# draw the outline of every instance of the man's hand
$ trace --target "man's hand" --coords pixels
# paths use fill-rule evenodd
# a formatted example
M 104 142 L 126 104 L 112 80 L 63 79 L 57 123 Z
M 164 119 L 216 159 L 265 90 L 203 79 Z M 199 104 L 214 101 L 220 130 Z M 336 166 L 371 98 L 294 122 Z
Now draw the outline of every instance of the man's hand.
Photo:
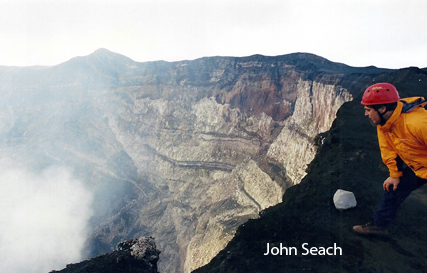
M 400 182 L 400 178 L 398 177 L 392 178 L 394 177 L 389 177 L 384 181 L 383 185 L 383 189 L 389 191 L 390 191 L 389 188 L 390 185 L 393 185 L 393 190 L 395 191 L 397 189 L 398 185 Z

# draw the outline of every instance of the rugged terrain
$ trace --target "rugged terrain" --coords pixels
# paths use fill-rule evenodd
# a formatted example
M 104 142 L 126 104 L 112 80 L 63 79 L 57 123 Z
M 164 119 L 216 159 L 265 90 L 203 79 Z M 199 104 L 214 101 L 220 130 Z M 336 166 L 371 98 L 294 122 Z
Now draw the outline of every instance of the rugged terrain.
M 99 273 L 118 273 L 116 272 L 125 273 L 158 273 L 157 266 L 160 252 L 156 247 L 154 238 L 150 237 L 137 238 L 127 240 L 119 243 L 116 250 L 76 264 L 69 264 L 65 269 L 58 271 L 51 271 L 51 273 L 82 273 L 86 272 Z
M 101 49 L 88 56 L 78 57 L 54 67 L 0 67 L 0 138 L 1 161 L 12 160 L 36 171 L 53 165 L 70 166 L 76 178 L 84 182 L 94 194 L 93 210 L 86 256 L 91 257 L 112 251 L 121 240 L 143 236 L 155 236 L 160 251 L 159 272 L 188 272 L 206 264 L 232 239 L 237 228 L 250 219 L 259 218 L 262 211 L 268 212 L 277 210 L 268 208 L 281 202 L 284 193 L 288 196 L 308 183 L 304 183 L 288 192 L 289 187 L 311 179 L 305 176 L 307 165 L 312 161 L 320 144 L 332 141 L 325 136 L 316 137 L 330 128 L 340 107 L 359 95 L 365 86 L 375 81 L 386 79 L 404 83 L 403 72 L 372 67 L 356 68 L 333 62 L 311 54 L 298 53 L 274 57 L 256 55 L 242 58 L 224 57 L 210 57 L 190 61 L 137 63 L 126 57 Z M 300 226 L 286 221 L 288 228 L 300 230 Z M 408 74 L 423 72 L 414 68 L 406 70 Z M 295 206 L 305 199 L 295 197 Z M 332 168 L 327 174 L 333 176 Z
M 236 235 L 223 251 L 206 266 L 196 271 L 198 273 L 211 272 L 426 272 L 427 268 L 427 202 L 427 192 L 425 187 L 414 192 L 401 206 L 396 220 L 390 228 L 390 238 L 361 237 L 351 231 L 353 225 L 369 222 L 370 216 L 379 203 L 382 190 L 382 183 L 388 175 L 386 166 L 381 162 L 375 129 L 363 115 L 363 109 L 360 104 L 361 96 L 365 86 L 361 84 L 355 84 L 350 90 L 354 87 L 355 100 L 345 104 L 340 109 L 330 131 L 319 135 L 318 140 L 321 145 L 314 160 L 310 164 L 307 171 L 308 175 L 297 185 L 287 190 L 284 195 L 283 202 L 264 211 L 259 219 L 251 220 L 239 227 Z M 402 97 L 427 95 L 427 71 L 416 68 L 408 68 L 379 75 L 375 78 L 375 82 L 391 82 L 396 85 Z M 334 208 L 333 196 L 338 188 L 354 192 L 357 200 L 357 207 L 349 210 L 341 211 Z M 267 251 L 267 243 L 272 247 L 294 247 L 299 251 L 296 256 L 294 251 L 288 255 L 264 255 Z M 332 255 L 318 255 L 322 252 L 307 253 L 302 247 L 306 242 L 305 249 L 337 246 L 342 249 L 342 256 L 339 251 Z

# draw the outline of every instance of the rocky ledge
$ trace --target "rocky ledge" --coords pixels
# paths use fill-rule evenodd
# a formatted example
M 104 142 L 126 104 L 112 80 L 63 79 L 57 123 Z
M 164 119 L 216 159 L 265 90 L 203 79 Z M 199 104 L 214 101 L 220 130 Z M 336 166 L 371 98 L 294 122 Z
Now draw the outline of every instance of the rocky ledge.
M 118 272 L 125 273 L 132 273 L 136 272 L 141 273 L 158 273 L 157 266 L 160 252 L 157 248 L 153 237 L 142 237 L 138 239 L 131 239 L 121 242 L 117 246 L 117 250 L 76 264 L 67 265 L 65 269 L 58 271 L 52 271 L 49 273 L 55 273 L 59 272 L 64 273 L 81 273 L 85 272 L 98 273 L 114 273 Z

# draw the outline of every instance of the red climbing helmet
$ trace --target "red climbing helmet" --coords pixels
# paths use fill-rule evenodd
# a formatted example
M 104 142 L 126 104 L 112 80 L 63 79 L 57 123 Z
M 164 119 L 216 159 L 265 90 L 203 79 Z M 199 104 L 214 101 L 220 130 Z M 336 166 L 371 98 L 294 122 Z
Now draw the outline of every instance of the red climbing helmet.
M 361 103 L 363 105 L 372 105 L 385 104 L 397 102 L 400 98 L 397 89 L 392 84 L 386 83 L 377 83 L 375 84 L 370 86 L 365 90 Z

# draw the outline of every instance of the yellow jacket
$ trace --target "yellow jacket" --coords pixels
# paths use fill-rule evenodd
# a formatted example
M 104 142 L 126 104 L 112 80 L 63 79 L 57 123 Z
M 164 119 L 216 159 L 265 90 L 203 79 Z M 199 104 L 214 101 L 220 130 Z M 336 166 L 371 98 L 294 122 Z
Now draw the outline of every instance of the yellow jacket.
M 405 162 L 415 173 L 419 178 L 427 179 L 427 111 L 422 107 L 416 107 L 410 110 L 406 110 L 408 103 L 412 103 L 423 97 L 412 97 L 403 99 L 398 104 L 392 115 L 383 126 L 379 125 L 377 127 L 378 138 L 383 162 L 387 165 L 390 173 L 390 177 L 398 177 L 402 176 L 401 165 L 401 161 Z

